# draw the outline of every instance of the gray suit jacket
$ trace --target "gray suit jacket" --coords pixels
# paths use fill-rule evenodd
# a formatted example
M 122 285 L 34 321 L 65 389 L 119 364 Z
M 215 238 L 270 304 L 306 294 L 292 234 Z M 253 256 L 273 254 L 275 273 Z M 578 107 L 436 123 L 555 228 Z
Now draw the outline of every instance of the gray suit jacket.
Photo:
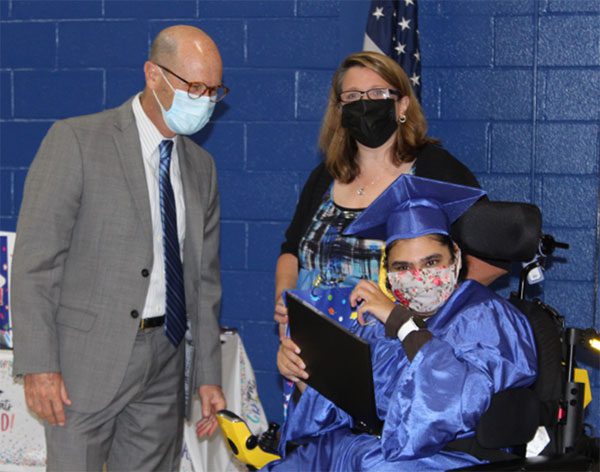
M 140 272 L 153 266 L 152 228 L 148 193 L 138 132 L 130 100 L 122 106 L 96 114 L 56 122 L 45 137 L 28 174 L 18 223 L 12 270 L 11 300 L 14 330 L 14 374 L 61 371 L 75 411 L 92 412 L 102 409 L 111 401 L 124 377 L 140 321 L 131 316 L 136 310 L 141 316 L 150 279 Z M 191 373 L 191 386 L 221 383 L 221 367 L 218 317 L 221 294 L 219 258 L 219 200 L 215 167 L 212 157 L 188 138 L 178 137 L 177 142 L 186 208 L 186 230 L 183 262 L 187 308 L 195 350 Z

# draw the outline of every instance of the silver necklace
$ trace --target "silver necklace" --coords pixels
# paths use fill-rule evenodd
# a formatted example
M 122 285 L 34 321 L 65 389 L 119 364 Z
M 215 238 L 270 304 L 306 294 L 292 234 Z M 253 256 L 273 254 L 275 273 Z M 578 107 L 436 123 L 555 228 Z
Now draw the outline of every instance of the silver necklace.
M 383 173 L 378 176 L 378 177 L 374 179 L 369 183 L 365 185 L 360 186 L 356 191 L 357 196 L 364 196 L 366 188 L 371 186 L 373 185 L 380 180 L 383 175 Z

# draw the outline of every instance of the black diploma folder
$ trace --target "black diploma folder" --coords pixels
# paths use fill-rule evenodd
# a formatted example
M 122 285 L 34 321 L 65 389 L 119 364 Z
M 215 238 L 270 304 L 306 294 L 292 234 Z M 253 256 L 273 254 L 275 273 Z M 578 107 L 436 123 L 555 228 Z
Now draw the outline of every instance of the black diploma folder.
M 354 418 L 354 429 L 371 434 L 380 435 L 383 423 L 377 416 L 376 410 L 370 348 L 369 344 L 340 325 L 292 293 L 287 292 L 286 296 L 291 338 L 301 349 L 300 357 L 306 365 L 306 370 L 310 377 L 305 382 Z

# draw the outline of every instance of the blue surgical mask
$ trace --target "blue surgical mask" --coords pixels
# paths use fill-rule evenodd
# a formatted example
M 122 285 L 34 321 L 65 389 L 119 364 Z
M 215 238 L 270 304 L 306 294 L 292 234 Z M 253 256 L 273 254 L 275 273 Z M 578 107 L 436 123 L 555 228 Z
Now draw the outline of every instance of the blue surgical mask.
M 177 134 L 184 135 L 190 135 L 194 134 L 204 127 L 208 122 L 214 109 L 215 102 L 210 101 L 210 97 L 204 96 L 194 99 L 188 96 L 187 92 L 173 88 L 161 70 L 163 77 L 174 93 L 174 97 L 171 107 L 167 111 L 161 104 L 154 90 L 153 93 L 161 109 L 163 118 L 166 124 L 170 130 Z

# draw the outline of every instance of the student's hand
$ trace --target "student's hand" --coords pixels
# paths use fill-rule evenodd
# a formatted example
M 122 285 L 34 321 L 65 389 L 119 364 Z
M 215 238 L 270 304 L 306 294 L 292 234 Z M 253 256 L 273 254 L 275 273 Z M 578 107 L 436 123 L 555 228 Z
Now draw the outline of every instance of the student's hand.
M 308 378 L 308 374 L 305 370 L 306 366 L 298 354 L 300 354 L 300 349 L 290 338 L 284 337 L 281 341 L 277 355 L 277 366 L 281 374 L 288 379 L 296 383 Z
M 365 325 L 364 314 L 368 312 L 375 316 L 378 320 L 385 324 L 389 316 L 395 305 L 381 290 L 375 282 L 368 280 L 361 280 L 355 287 L 350 296 L 350 303 L 352 307 L 356 307 L 360 303 L 357 309 L 358 320 L 361 325 Z
M 274 316 L 275 321 L 278 323 L 279 334 L 280 340 L 283 340 L 286 336 L 287 322 L 288 324 L 287 308 L 283 302 L 283 298 L 281 295 L 277 300 L 275 305 Z
M 201 401 L 202 413 L 203 418 L 196 423 L 196 432 L 198 437 L 211 436 L 216 430 L 218 425 L 216 417 L 216 413 L 226 407 L 226 401 L 222 390 L 219 385 L 204 385 L 199 387 L 198 392 Z
M 48 373 L 38 373 L 26 374 L 24 377 L 24 389 L 27 406 L 44 421 L 51 425 L 57 425 L 64 426 L 65 420 L 64 405 L 71 405 L 61 373 L 57 372 L 50 372 Z

